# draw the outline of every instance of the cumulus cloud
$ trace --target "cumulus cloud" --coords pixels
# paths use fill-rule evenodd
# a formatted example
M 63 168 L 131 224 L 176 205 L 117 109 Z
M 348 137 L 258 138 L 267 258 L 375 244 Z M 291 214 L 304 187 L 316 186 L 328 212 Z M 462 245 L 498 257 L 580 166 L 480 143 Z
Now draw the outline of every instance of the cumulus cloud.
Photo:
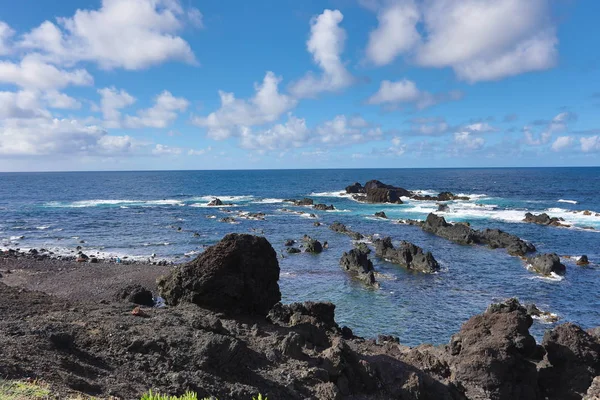
M 580 138 L 581 150 L 584 152 L 600 152 L 600 136 L 596 135 L 588 137 L 582 137 Z
M 312 132 L 307 128 L 305 119 L 297 118 L 290 113 L 286 122 L 282 124 L 277 124 L 268 129 L 257 132 L 252 132 L 251 128 L 247 128 L 243 129 L 240 135 L 240 144 L 242 148 L 254 150 L 267 150 L 272 151 L 278 149 L 286 149 L 292 147 L 300 147 L 307 144 Z
M 558 39 L 551 20 L 548 0 L 496 0 L 492 1 L 470 0 L 431 0 L 417 4 L 408 0 L 390 2 L 378 12 L 379 25 L 371 34 L 366 53 L 369 60 L 378 66 L 388 64 L 401 54 L 409 54 L 408 59 L 420 66 L 452 68 L 460 79 L 471 82 L 495 80 L 527 72 L 548 69 L 556 64 Z M 422 23 L 422 35 L 418 33 L 417 26 Z
M 275 121 L 282 115 L 296 106 L 298 100 L 279 92 L 278 87 L 282 77 L 277 77 L 274 73 L 269 71 L 265 76 L 261 84 L 255 84 L 255 95 L 248 100 L 236 99 L 234 94 L 220 91 L 221 107 L 205 117 L 193 117 L 192 122 L 198 126 L 207 128 L 209 137 L 219 140 L 225 139 L 238 134 L 246 128 Z
M 10 53 L 12 49 L 9 41 L 15 33 L 13 29 L 9 25 L 2 21 L 0 21 L 0 56 L 6 55 Z
M 38 93 L 31 91 L 22 90 L 17 92 L 4 91 L 0 91 L 0 119 L 25 118 L 49 117 L 50 113 L 40 104 Z
M 311 20 L 311 34 L 307 44 L 308 51 L 312 54 L 314 62 L 323 70 L 319 76 L 310 72 L 291 86 L 291 93 L 298 98 L 313 97 L 322 92 L 338 91 L 352 84 L 354 80 L 352 76 L 347 70 L 340 57 L 343 51 L 346 38 L 346 31 L 338 25 L 343 21 L 343 14 L 338 10 L 326 10 Z
M 188 108 L 189 102 L 185 98 L 173 96 L 169 91 L 164 91 L 155 98 L 155 104 L 150 108 L 137 111 L 137 116 L 125 116 L 125 126 L 131 128 L 151 127 L 152 128 L 165 128 L 178 117 L 178 112 L 183 112 Z
M 445 119 L 440 117 L 420 117 L 418 118 L 414 118 L 410 120 L 410 128 L 404 132 L 405 135 L 418 136 L 440 136 L 445 134 L 449 132 L 451 128 Z
M 417 30 L 416 26 L 420 18 L 420 13 L 414 0 L 404 0 L 392 3 L 389 7 L 379 10 L 377 15 L 378 23 L 378 27 L 369 33 L 369 39 L 366 51 L 367 58 L 374 64 L 379 66 L 388 64 L 394 60 L 399 54 L 406 52 L 414 48 L 421 40 L 420 34 Z
M 42 95 L 47 104 L 49 108 L 62 109 L 77 109 L 81 108 L 81 103 L 74 98 L 58 91 L 54 90 L 46 92 Z
M 103 0 L 100 8 L 93 10 L 80 9 L 71 17 L 57 19 L 57 24 L 46 21 L 23 36 L 19 44 L 21 48 L 38 51 L 49 61 L 59 64 L 71 64 L 81 61 L 97 63 L 101 68 L 107 69 L 122 68 L 130 70 L 138 70 L 173 59 L 195 64 L 195 57 L 188 43 L 177 34 L 183 27 L 186 21 L 191 19 L 197 26 L 202 20 L 201 13 L 194 9 L 185 9 L 178 0 Z
M 29 89 L 50 90 L 63 88 L 70 85 L 86 86 L 94 84 L 93 77 L 84 69 L 66 70 L 58 68 L 41 60 L 37 55 L 26 55 L 18 64 L 10 61 L 0 61 L 0 83 L 10 84 Z
M 480 137 L 474 136 L 472 132 L 465 130 L 466 131 L 454 132 L 454 143 L 460 148 L 464 150 L 477 150 L 483 147 L 485 143 L 484 139 Z
M 555 140 L 551 146 L 552 150 L 557 151 L 557 152 L 565 149 L 571 146 L 573 142 L 573 138 L 569 136 L 560 136 Z
M 121 114 L 120 110 L 129 106 L 135 103 L 136 99 L 123 89 L 118 90 L 114 87 L 108 87 L 97 90 L 101 97 L 100 108 L 107 127 L 120 127 L 121 123 Z
M 320 125 L 315 130 L 316 140 L 322 144 L 340 146 L 367 141 L 367 140 L 378 139 L 382 137 L 384 133 L 380 127 L 364 123 L 364 119 L 355 117 L 349 118 L 344 115 L 337 115 L 331 120 L 327 121 Z
M 155 148 L 152 150 L 152 154 L 157 155 L 178 155 L 182 154 L 184 150 L 182 148 L 178 147 L 173 147 L 161 144 L 156 144 Z
M 418 89 L 416 83 L 406 79 L 394 82 L 387 80 L 382 81 L 380 87 L 377 92 L 370 97 L 367 101 L 368 104 L 382 104 L 392 108 L 404 104 L 410 104 L 419 109 L 423 109 L 434 105 L 444 101 L 457 100 L 462 97 L 462 92 L 453 92 L 442 94 L 433 94 L 429 92 Z
M 391 139 L 391 144 L 389 147 L 381 149 L 381 148 L 377 149 L 373 149 L 372 154 L 380 156 L 393 156 L 398 157 L 403 155 L 406 151 L 407 145 L 403 143 L 401 137 L 396 136 Z
M 532 132 L 533 126 L 525 126 L 523 130 L 525 138 L 525 143 L 531 146 L 538 146 L 546 144 L 551 140 L 554 134 L 565 132 L 568 128 L 568 124 L 576 120 L 578 115 L 568 112 L 562 112 L 555 116 L 550 122 L 542 121 L 536 125 L 544 125 L 544 130 L 537 136 Z

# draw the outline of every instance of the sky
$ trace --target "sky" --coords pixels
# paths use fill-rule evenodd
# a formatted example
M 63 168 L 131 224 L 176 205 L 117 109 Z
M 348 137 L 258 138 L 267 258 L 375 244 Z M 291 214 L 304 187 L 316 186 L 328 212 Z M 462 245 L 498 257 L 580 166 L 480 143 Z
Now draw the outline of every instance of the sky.
M 343 168 L 500 167 L 523 166 L 600 166 L 600 16 L 600 2 L 593 0 L 300 0 L 237 1 L 163 0 L 63 0 L 56 2 L 33 0 L 0 0 L 0 171 Z

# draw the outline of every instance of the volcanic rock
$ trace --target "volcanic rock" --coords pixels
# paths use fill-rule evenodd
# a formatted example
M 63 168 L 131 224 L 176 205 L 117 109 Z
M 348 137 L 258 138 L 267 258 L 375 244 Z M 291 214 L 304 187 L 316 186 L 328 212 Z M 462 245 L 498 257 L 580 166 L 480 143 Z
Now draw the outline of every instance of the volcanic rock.
M 439 265 L 431 253 L 431 252 L 424 253 L 423 249 L 407 241 L 402 241 L 398 248 L 394 248 L 390 237 L 375 241 L 376 255 L 379 257 L 412 270 L 429 273 L 439 270 Z
M 206 205 L 211 206 L 221 206 L 225 204 L 219 199 L 219 198 L 215 198 Z
M 280 272 L 276 253 L 266 238 L 245 234 L 228 234 L 217 244 L 208 248 L 194 260 L 178 267 L 170 274 L 160 279 L 158 285 L 161 294 L 167 304 L 176 305 L 182 302 L 193 303 L 206 308 L 226 312 L 265 315 L 281 298 L 278 282 Z
M 562 274 L 566 273 L 566 267 L 561 263 L 558 255 L 554 253 L 547 254 L 540 254 L 533 257 L 527 259 L 527 261 L 531 266 L 534 271 L 544 275 L 551 275 L 551 273 Z
M 373 215 L 375 215 L 375 217 L 386 219 L 388 218 L 386 214 L 384 213 L 386 212 L 380 211 L 382 212 L 377 212 Z
M 330 229 L 336 232 L 348 235 L 349 236 L 354 240 L 360 240 L 364 238 L 365 237 L 361 234 L 353 231 L 349 229 L 343 224 L 338 222 L 335 222 L 330 225 Z
M 369 286 L 379 287 L 379 284 L 375 280 L 373 264 L 368 258 L 368 253 L 355 248 L 346 253 L 344 252 L 340 260 L 340 264 L 342 268 Z
M 151 291 L 138 284 L 133 284 L 125 287 L 117 292 L 116 296 L 117 300 L 125 300 L 132 303 L 151 307 L 154 306 L 154 300 L 153 295 Z

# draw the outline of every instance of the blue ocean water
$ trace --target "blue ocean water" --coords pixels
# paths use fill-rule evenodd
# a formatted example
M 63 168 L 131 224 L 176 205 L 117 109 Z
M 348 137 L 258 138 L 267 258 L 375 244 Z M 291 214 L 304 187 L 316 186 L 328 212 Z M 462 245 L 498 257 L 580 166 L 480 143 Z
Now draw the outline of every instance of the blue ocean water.
M 342 194 L 344 187 L 356 181 L 363 183 L 372 179 L 426 193 L 449 191 L 470 196 L 472 200 L 450 202 L 450 212 L 440 214 L 450 221 L 469 221 L 474 228 L 498 228 L 533 242 L 540 251 L 576 256 L 586 254 L 594 264 L 600 261 L 600 168 L 529 168 L 525 169 L 407 169 L 131 172 L 0 173 L 0 247 L 5 248 L 48 248 L 58 253 L 71 254 L 79 244 L 89 254 L 147 259 L 150 255 L 179 262 L 189 259 L 230 232 L 265 234 L 280 255 L 281 276 L 280 283 L 284 301 L 327 300 L 335 302 L 337 322 L 351 327 L 357 335 L 371 337 L 381 333 L 397 335 L 403 344 L 444 343 L 471 316 L 484 310 L 490 302 L 514 296 L 525 302 L 534 302 L 542 309 L 587 328 L 600 325 L 600 266 L 580 267 L 566 258 L 567 272 L 563 279 L 541 277 L 527 270 L 524 262 L 500 249 L 494 250 L 479 246 L 461 246 L 423 232 L 420 228 L 395 223 L 399 219 L 424 219 L 428 213 L 437 209 L 436 202 L 408 201 L 401 205 L 372 205 L 359 203 Z M 402 268 L 374 258 L 375 269 L 381 274 L 381 290 L 371 290 L 350 279 L 339 267 L 339 257 L 353 246 L 350 237 L 329 231 L 327 225 L 337 220 L 360 232 L 410 241 L 432 252 L 443 268 L 440 273 L 429 275 L 408 272 Z M 300 239 L 305 234 L 329 243 L 331 247 L 319 255 L 286 255 L 284 245 L 286 239 Z M 545 227 L 521 222 L 527 211 L 563 217 L 572 228 Z M 310 197 L 317 202 L 335 205 L 336 210 L 327 212 L 292 206 L 283 199 Z M 538 340 L 551 325 L 536 320 L 532 329 Z M 264 212 L 265 221 L 243 219 L 243 212 Z M 206 207 L 214 197 L 235 205 L 221 208 Z M 375 211 L 385 211 L 390 220 L 373 218 Z M 223 223 L 219 219 L 232 215 L 236 223 Z M 316 227 L 309 213 L 314 213 L 323 226 Z M 283 212 L 283 208 L 301 211 L 305 214 Z M 592 215 L 584 215 L 582 210 L 590 210 Z

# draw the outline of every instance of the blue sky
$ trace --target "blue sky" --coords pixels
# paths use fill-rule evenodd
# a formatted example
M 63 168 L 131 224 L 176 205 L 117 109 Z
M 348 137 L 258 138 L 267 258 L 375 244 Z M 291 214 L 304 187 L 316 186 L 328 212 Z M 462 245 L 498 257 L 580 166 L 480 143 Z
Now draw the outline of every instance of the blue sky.
M 600 3 L 590 0 L 385 0 L 273 1 L 117 0 L 42 2 L 29 0 L 0 2 L 0 171 L 176 169 L 547 166 L 600 165 L 600 28 L 597 24 Z

